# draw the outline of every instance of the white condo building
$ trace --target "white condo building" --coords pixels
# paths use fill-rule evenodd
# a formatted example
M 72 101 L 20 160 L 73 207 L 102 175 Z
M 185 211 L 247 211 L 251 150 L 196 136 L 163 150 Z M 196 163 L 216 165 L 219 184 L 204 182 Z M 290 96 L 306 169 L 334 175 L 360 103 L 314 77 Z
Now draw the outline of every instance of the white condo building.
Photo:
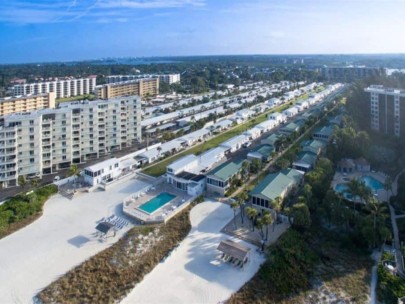
M 138 75 L 115 75 L 107 76 L 106 79 L 106 83 L 109 83 L 108 84 L 132 80 L 150 78 L 159 78 L 159 82 L 164 82 L 170 84 L 168 85 L 175 83 L 179 83 L 181 78 L 180 74 L 142 74 Z
M 80 163 L 90 159 L 98 157 L 131 145 L 141 140 L 141 102 L 139 96 L 128 96 L 107 101 L 103 100 L 62 103 L 58 109 L 46 109 L 25 113 L 15 113 L 0 117 L 0 182 L 4 188 L 15 185 L 19 175 L 44 174 L 51 173 L 61 168 L 67 168 L 73 163 Z
M 56 98 L 63 98 L 93 93 L 96 85 L 96 76 L 88 76 L 90 77 L 77 79 L 75 78 L 69 78 L 57 79 L 50 81 L 39 82 L 26 84 L 18 84 L 11 87 L 11 91 L 13 96 L 25 95 L 34 94 L 42 94 L 46 93 L 55 92 L 56 94 Z

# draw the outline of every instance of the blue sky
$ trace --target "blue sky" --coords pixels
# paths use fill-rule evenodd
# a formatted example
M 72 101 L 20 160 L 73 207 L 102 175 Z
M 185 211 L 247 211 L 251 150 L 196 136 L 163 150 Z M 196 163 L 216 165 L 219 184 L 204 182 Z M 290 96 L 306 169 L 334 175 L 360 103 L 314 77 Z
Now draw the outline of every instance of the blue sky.
M 207 55 L 216 54 L 288 54 L 329 53 L 405 53 L 405 0 L 35 0 L 2 0 L 0 6 L 0 34 L 1 40 L 0 63 L 11 63 L 95 59 L 104 57 L 143 56 Z

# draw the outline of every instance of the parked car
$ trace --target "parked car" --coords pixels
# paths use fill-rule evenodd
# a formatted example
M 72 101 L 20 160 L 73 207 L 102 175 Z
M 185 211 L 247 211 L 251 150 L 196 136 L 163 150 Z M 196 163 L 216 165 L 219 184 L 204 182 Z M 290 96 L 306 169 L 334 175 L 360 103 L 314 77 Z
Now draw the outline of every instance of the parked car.
M 241 146 L 243 146 L 245 148 L 249 147 L 252 143 L 249 141 L 245 143 Z
M 55 182 L 60 180 L 60 176 L 55 176 L 53 180 Z

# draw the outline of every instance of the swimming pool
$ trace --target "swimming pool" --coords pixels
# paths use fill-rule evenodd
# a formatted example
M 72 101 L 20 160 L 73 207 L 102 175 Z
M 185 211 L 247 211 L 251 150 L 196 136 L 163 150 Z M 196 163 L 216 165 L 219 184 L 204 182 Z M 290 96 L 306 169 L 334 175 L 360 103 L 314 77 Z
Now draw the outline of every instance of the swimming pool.
M 160 194 L 148 201 L 138 207 L 141 210 L 148 213 L 148 214 L 152 214 L 153 213 L 172 200 L 176 197 L 175 195 L 165 192 L 160 193 Z
M 366 186 L 370 188 L 374 191 L 376 191 L 384 188 L 384 185 L 379 181 L 373 177 L 371 176 L 362 176 L 360 179 L 364 182 Z
M 342 183 L 338 184 L 336 184 L 335 189 L 335 191 L 339 192 L 340 194 L 341 192 L 344 198 L 349 200 L 352 199 L 352 195 L 351 194 L 347 192 L 348 188 L 348 186 L 346 184 Z

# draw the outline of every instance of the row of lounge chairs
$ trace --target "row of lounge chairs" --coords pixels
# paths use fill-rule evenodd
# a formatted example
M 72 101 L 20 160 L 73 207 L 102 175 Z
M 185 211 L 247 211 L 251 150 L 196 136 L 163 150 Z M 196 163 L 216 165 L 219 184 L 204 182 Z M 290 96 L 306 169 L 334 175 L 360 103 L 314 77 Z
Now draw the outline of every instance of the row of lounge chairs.
M 116 228 L 121 229 L 126 226 L 128 226 L 129 222 L 122 218 L 115 215 L 111 215 L 111 216 L 106 218 L 102 218 L 99 222 L 107 222 L 113 224 Z

